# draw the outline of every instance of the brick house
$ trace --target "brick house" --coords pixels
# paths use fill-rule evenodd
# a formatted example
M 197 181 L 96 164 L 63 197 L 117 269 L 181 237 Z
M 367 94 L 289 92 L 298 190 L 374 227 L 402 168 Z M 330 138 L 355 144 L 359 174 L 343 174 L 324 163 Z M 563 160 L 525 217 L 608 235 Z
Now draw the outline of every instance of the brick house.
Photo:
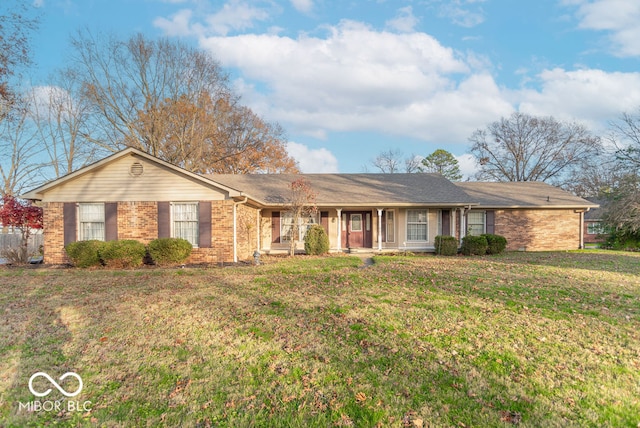
M 286 203 L 289 184 L 300 176 L 281 174 L 249 175 L 197 175 L 131 147 L 26 193 L 23 197 L 38 202 L 44 209 L 44 247 L 46 263 L 58 264 L 67 262 L 64 246 L 78 240 L 97 239 L 102 240 L 135 239 L 145 243 L 159 237 L 181 237 L 190 241 L 194 247 L 190 262 L 227 262 L 249 259 L 257 248 L 264 253 L 286 252 L 291 238 L 292 220 L 287 211 Z M 508 250 L 562 250 L 583 248 L 582 233 L 585 212 L 598 206 L 545 183 L 453 183 L 438 174 L 303 174 L 316 194 L 317 213 L 301 221 L 300 241 L 310 224 L 321 224 L 329 234 L 331 251 L 359 250 L 370 251 L 433 251 L 435 235 L 451 235 L 461 239 L 467 234 L 494 233 L 508 237 Z

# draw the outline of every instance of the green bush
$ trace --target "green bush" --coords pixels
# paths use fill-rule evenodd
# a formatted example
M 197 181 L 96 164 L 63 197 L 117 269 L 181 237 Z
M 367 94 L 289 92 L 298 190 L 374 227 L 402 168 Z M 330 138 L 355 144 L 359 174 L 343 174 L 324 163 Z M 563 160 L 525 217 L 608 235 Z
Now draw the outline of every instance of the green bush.
M 192 250 L 192 246 L 190 242 L 181 238 L 159 238 L 150 242 L 148 246 L 148 251 L 151 258 L 155 264 L 162 266 L 178 264 L 184 263 L 190 255 Z
M 72 264 L 76 267 L 84 268 L 94 266 L 98 266 L 102 264 L 99 253 L 104 243 L 103 241 L 93 240 L 89 240 L 87 241 L 79 241 L 68 244 L 65 248 L 65 250 Z
M 322 226 L 316 224 L 311 227 L 308 231 L 305 237 L 304 244 L 306 254 L 313 255 L 319 255 L 327 253 L 330 245 L 328 236 L 326 232 Z
M 134 240 L 116 240 L 104 242 L 99 251 L 100 258 L 106 267 L 123 268 L 137 267 L 142 265 L 146 254 L 146 249 L 145 245 L 138 241 Z
M 507 239 L 501 235 L 489 234 L 485 234 L 483 235 L 486 239 L 488 244 L 487 254 L 499 254 L 503 252 L 506 248 L 507 243 Z
M 457 239 L 453 236 L 449 236 L 439 235 L 435 237 L 435 253 L 439 255 L 449 256 L 453 256 L 457 254 L 458 250 L 458 244 Z
M 481 236 L 468 235 L 463 238 L 461 250 L 464 255 L 485 255 L 487 251 L 488 247 L 488 243 L 486 237 L 481 235 Z

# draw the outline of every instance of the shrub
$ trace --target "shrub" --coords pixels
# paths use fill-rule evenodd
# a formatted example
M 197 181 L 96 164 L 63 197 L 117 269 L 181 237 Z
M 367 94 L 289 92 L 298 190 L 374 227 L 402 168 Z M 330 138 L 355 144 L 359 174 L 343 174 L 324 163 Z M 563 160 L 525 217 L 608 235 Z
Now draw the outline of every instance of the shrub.
M 146 254 L 146 246 L 140 242 L 133 240 L 115 240 L 105 242 L 101 247 L 99 251 L 100 258 L 104 264 L 109 267 L 120 268 L 124 268 L 137 267 L 143 264 L 143 261 Z
M 453 256 L 457 254 L 458 250 L 458 244 L 457 239 L 453 236 L 449 236 L 439 235 L 435 237 L 435 253 L 439 255 L 449 256 Z
M 487 254 L 499 254 L 503 252 L 506 248 L 507 240 L 504 236 L 492 234 L 485 234 L 483 235 L 486 239 L 488 244 Z
M 150 242 L 148 246 L 149 255 L 155 264 L 162 266 L 184 263 L 190 255 L 192 250 L 192 246 L 190 242 L 181 238 L 159 238 Z
M 488 245 L 487 239 L 483 236 L 468 235 L 463 238 L 461 250 L 464 255 L 485 255 L 487 251 Z
M 74 266 L 84 268 L 94 266 L 98 266 L 102 264 L 99 253 L 104 243 L 103 241 L 93 240 L 86 241 L 79 241 L 68 244 L 65 248 L 66 253 Z
M 313 255 L 318 255 L 328 253 L 330 244 L 328 236 L 326 232 L 322 226 L 316 224 L 311 227 L 308 231 L 305 237 L 304 244 L 306 254 Z

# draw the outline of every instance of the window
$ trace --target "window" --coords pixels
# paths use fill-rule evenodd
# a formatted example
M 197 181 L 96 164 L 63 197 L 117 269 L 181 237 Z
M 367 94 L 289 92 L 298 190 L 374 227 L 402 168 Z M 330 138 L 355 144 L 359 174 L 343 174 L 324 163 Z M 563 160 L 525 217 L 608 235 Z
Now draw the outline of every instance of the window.
M 598 235 L 605 234 L 607 233 L 607 229 L 599 222 L 590 222 L 588 223 L 587 224 L 587 234 L 592 235 Z
M 78 223 L 79 227 L 78 235 L 80 241 L 91 240 L 96 240 L 105 241 L 105 211 L 103 203 L 80 203 L 78 206 L 78 215 L 79 219 Z
M 470 211 L 467 216 L 467 235 L 481 235 L 485 233 L 485 211 Z
M 407 210 L 407 241 L 427 241 L 428 237 L 428 222 L 427 224 L 428 210 Z
M 181 238 L 190 242 L 194 247 L 198 247 L 199 239 L 198 216 L 198 202 L 190 202 L 188 203 L 172 203 L 172 232 L 171 236 L 175 238 Z
M 280 234 L 282 242 L 290 242 L 293 231 L 293 216 L 291 212 L 281 212 L 281 230 Z M 298 241 L 302 241 L 305 237 L 307 232 L 314 224 L 318 224 L 318 219 L 317 215 L 308 215 L 303 217 L 299 219 L 299 228 Z
M 386 220 L 385 218 L 386 226 L 386 241 L 391 243 L 395 242 L 395 211 L 391 210 L 386 210 Z

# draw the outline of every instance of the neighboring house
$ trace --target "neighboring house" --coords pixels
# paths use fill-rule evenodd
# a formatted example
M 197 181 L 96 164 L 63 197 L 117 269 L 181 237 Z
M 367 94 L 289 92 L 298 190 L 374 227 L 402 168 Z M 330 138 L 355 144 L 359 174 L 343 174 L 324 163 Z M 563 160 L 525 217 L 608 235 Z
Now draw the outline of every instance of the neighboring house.
M 195 246 L 190 262 L 227 262 L 250 258 L 257 248 L 264 253 L 286 252 L 291 238 L 292 219 L 287 210 L 288 187 L 297 175 L 199 175 L 187 171 L 133 148 L 128 148 L 93 164 L 46 184 L 22 196 L 37 201 L 44 207 L 45 262 L 54 264 L 67 262 L 64 246 L 78 240 L 135 239 L 145 243 L 159 237 L 183 237 Z M 331 251 L 363 249 L 370 251 L 433 251 L 435 235 L 451 235 L 461 239 L 467 234 L 494 233 L 507 236 L 509 250 L 561 250 L 582 248 L 583 214 L 596 205 L 551 186 L 541 183 L 452 183 L 439 174 L 302 174 L 316 194 L 317 214 L 303 220 L 299 240 L 310 226 L 318 222 L 329 234 Z
M 603 198 L 585 198 L 589 201 L 600 206 L 599 208 L 595 208 L 586 213 L 584 217 L 584 224 L 583 237 L 585 246 L 589 246 L 594 247 L 606 241 L 608 234 L 607 230 L 603 223 L 602 217 L 603 207 L 607 200 Z

